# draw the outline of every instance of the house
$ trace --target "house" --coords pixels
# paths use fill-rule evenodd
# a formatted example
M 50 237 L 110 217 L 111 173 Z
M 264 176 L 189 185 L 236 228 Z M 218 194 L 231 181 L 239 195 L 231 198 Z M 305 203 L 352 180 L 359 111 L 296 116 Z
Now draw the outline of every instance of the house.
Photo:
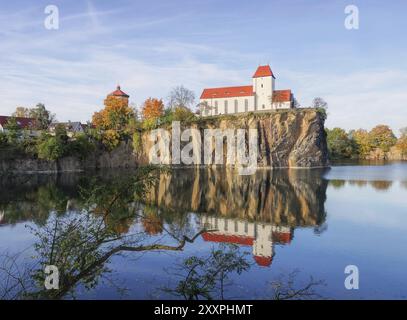
M 64 126 L 66 130 L 69 137 L 73 137 L 75 134 L 84 133 L 85 131 L 86 125 L 85 125 L 80 122 L 73 122 L 70 121 L 66 122 L 57 122 L 50 124 L 49 128 L 48 129 L 52 135 L 53 134 L 55 133 L 55 130 L 58 125 L 63 126 Z
M 233 218 L 227 218 L 202 214 L 200 218 L 199 224 L 207 230 L 217 230 L 202 233 L 202 237 L 204 241 L 235 244 L 241 246 L 251 246 L 254 259 L 259 266 L 266 267 L 271 266 L 274 255 L 274 244 L 282 244 L 280 245 L 290 244 L 292 237 L 292 228 L 284 226 L 276 226 L 269 223 L 257 222 L 251 222 Z
M 39 131 L 34 128 L 35 123 L 35 119 L 31 118 L 17 117 L 4 116 L 0 116 L 0 132 L 2 132 L 6 133 L 7 131 L 6 127 L 9 120 L 13 118 L 17 120 L 16 121 L 21 131 L 23 131 L 28 134 L 28 135 L 33 137 L 39 135 Z
M 224 114 L 234 114 L 246 112 L 261 111 L 292 108 L 294 107 L 294 98 L 290 89 L 282 90 L 275 90 L 275 77 L 269 65 L 266 65 L 258 67 L 252 78 L 252 85 L 215 88 L 210 88 L 204 89 L 200 97 L 200 112 L 202 116 L 214 116 Z

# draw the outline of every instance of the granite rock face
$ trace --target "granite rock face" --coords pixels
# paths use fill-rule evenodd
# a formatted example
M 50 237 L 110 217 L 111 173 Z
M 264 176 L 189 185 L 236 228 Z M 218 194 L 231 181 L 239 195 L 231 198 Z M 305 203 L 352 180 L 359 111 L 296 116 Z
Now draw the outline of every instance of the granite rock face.
M 200 132 L 202 147 L 204 144 L 204 129 L 253 129 L 257 130 L 258 138 L 258 152 L 257 163 L 258 167 L 289 168 L 293 168 L 300 167 L 304 168 L 317 167 L 324 167 L 328 166 L 328 155 L 323 115 L 315 109 L 295 109 L 293 110 L 284 110 L 276 112 L 251 114 L 244 116 L 228 116 L 220 118 L 204 118 L 200 122 L 191 124 L 188 128 L 198 129 Z M 141 137 L 141 145 L 140 149 L 137 153 L 137 162 L 141 164 L 145 164 L 149 163 L 149 153 L 154 143 L 150 137 L 150 132 L 144 132 Z M 226 139 L 224 139 L 224 159 L 226 159 Z M 181 148 L 186 144 L 189 142 L 181 143 Z M 171 127 L 167 130 L 171 135 Z M 204 163 L 202 154 L 201 163 Z M 182 126 L 181 130 L 186 129 Z
M 328 167 L 328 155 L 323 115 L 315 109 L 291 109 L 265 113 L 252 113 L 245 115 L 210 118 L 203 118 L 190 124 L 181 124 L 181 131 L 188 128 L 197 129 L 200 134 L 202 146 L 204 146 L 204 129 L 246 129 L 257 129 L 257 147 L 258 151 L 257 162 L 257 167 L 282 168 L 301 168 Z M 0 172 L 59 172 L 82 171 L 89 169 L 118 168 L 131 168 L 151 163 L 150 158 L 151 149 L 155 143 L 151 138 L 151 131 L 140 132 L 139 147 L 133 151 L 133 144 L 131 140 L 124 142 L 111 152 L 97 150 L 83 160 L 73 157 L 62 158 L 57 161 L 48 161 L 37 159 L 26 159 L 0 160 Z M 170 163 L 172 163 L 172 157 L 171 153 L 172 147 L 171 127 L 165 129 L 169 134 L 169 153 Z M 227 139 L 224 138 L 223 158 L 226 159 L 227 147 Z M 201 155 L 201 164 L 204 164 L 204 151 Z M 181 149 L 190 142 L 181 142 Z

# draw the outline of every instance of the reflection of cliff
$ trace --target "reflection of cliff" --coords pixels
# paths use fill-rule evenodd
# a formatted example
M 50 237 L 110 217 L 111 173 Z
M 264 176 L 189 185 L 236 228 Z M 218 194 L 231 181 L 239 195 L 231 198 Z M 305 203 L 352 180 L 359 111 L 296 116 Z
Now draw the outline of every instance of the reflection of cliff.
M 215 214 L 221 216 L 260 221 L 273 223 L 273 225 L 296 226 L 314 226 L 323 223 L 325 216 L 324 204 L 326 196 L 327 181 L 320 178 L 321 172 L 314 170 L 258 170 L 255 175 L 245 176 L 239 176 L 233 170 L 223 169 L 191 169 L 189 170 L 173 170 L 171 174 L 162 174 L 159 182 L 147 196 L 147 202 L 176 211 Z

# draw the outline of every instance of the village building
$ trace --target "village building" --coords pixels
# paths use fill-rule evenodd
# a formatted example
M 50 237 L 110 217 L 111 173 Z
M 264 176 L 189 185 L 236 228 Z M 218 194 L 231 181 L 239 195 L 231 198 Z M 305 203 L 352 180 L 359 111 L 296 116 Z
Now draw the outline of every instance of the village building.
M 276 226 L 269 223 L 257 222 L 253 222 L 232 218 L 227 218 L 216 216 L 202 214 L 200 218 L 199 222 L 202 227 L 208 230 L 217 230 L 201 234 L 204 241 L 223 243 L 230 243 L 242 246 L 252 246 L 252 250 L 254 259 L 259 266 L 267 267 L 271 265 L 274 255 L 274 244 L 289 244 L 292 239 L 292 228 L 283 226 Z
M 7 129 L 6 128 L 8 123 L 10 119 L 14 118 L 16 121 L 19 127 L 20 131 L 25 133 L 29 136 L 34 137 L 39 135 L 39 131 L 35 129 L 35 119 L 31 118 L 17 117 L 4 116 L 0 116 L 0 132 L 7 133 Z
M 111 97 L 115 97 L 113 98 L 123 101 L 128 107 L 129 101 L 129 95 L 122 91 L 120 85 L 118 85 L 115 91 L 114 91 L 107 95 L 107 98 Z M 105 103 L 106 105 L 106 101 L 105 99 Z
M 284 90 L 275 90 L 275 77 L 269 65 L 265 65 L 258 67 L 252 78 L 252 85 L 215 88 L 210 88 L 204 89 L 200 97 L 200 114 L 203 116 L 213 116 L 227 114 L 233 114 L 249 112 L 294 108 L 294 98 L 290 89 Z
M 73 122 L 69 121 L 67 122 L 57 122 L 50 124 L 49 128 L 48 129 L 51 134 L 54 134 L 57 126 L 63 126 L 65 129 L 69 137 L 73 137 L 76 134 L 84 133 L 85 131 L 86 125 L 85 125 L 80 122 Z

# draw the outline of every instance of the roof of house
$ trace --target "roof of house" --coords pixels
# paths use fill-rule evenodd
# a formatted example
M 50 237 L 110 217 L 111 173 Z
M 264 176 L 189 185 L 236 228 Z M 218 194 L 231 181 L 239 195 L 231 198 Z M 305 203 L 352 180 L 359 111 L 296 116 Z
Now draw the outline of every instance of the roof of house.
M 215 242 L 228 243 L 232 243 L 240 245 L 245 245 L 249 246 L 253 245 L 254 239 L 253 237 L 243 236 L 229 235 L 210 232 L 206 232 L 202 234 L 202 238 L 206 241 Z
M 264 77 L 273 76 L 271 77 L 275 78 L 271 69 L 269 65 L 265 65 L 263 66 L 259 66 L 253 76 L 253 78 Z
M 286 102 L 291 101 L 292 96 L 291 91 L 291 90 L 287 89 L 289 90 L 276 90 L 273 92 L 273 96 L 272 98 L 273 102 Z
M 127 97 L 128 99 L 129 95 L 128 96 L 125 92 L 124 93 L 121 89 L 119 85 L 118 85 L 116 89 L 116 90 L 109 94 L 109 96 L 118 96 Z
M 216 88 L 210 88 L 204 89 L 200 98 L 201 99 L 222 98 L 235 97 L 252 96 L 253 94 L 253 87 L 254 86 L 251 85 L 247 86 L 226 87 Z
M 34 124 L 35 120 L 36 119 L 31 118 L 15 117 L 16 120 L 20 127 L 21 128 L 28 128 L 32 126 Z M 6 125 L 9 119 L 13 117 L 7 116 L 0 116 L 0 125 L 2 126 Z
M 79 131 L 82 129 L 84 129 L 82 123 L 78 121 L 74 122 L 56 122 L 51 124 L 50 126 L 51 128 L 55 128 L 56 126 L 61 125 L 66 127 L 66 129 L 75 131 Z
M 272 257 L 260 256 L 254 256 L 254 259 L 258 265 L 265 267 L 267 267 L 271 265 L 272 261 Z

